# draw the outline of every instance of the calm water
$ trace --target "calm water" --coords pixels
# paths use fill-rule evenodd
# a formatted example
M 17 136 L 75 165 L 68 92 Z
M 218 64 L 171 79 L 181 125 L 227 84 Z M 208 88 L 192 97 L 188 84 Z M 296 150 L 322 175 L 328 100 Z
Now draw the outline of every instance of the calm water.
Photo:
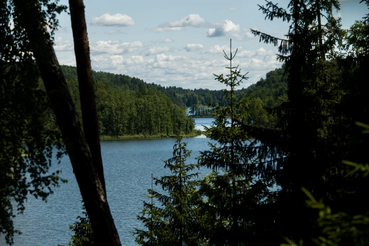
M 101 143 L 108 200 L 120 237 L 122 245 L 136 245 L 132 231 L 136 228 L 142 227 L 141 222 L 135 218 L 143 207 L 143 202 L 146 198 L 147 189 L 151 187 L 151 173 L 156 177 L 169 174 L 169 170 L 164 169 L 163 161 L 171 157 L 175 139 L 154 139 L 148 140 L 106 141 Z M 18 216 L 14 219 L 15 227 L 24 234 L 15 237 L 14 246 L 68 245 L 71 233 L 68 226 L 76 221 L 76 217 L 82 214 L 80 193 L 68 157 L 65 157 L 57 168 L 62 170 L 62 177 L 68 179 L 68 183 L 54 189 L 54 194 L 50 196 L 47 203 L 29 196 L 24 214 Z M 209 138 L 201 137 L 186 139 L 182 140 L 188 143 L 187 147 L 193 153 L 186 163 L 195 163 L 199 152 L 208 149 Z M 203 125 L 209 126 L 213 119 L 196 119 L 197 128 L 201 129 Z M 4 238 L 0 237 L 0 245 L 5 245 Z

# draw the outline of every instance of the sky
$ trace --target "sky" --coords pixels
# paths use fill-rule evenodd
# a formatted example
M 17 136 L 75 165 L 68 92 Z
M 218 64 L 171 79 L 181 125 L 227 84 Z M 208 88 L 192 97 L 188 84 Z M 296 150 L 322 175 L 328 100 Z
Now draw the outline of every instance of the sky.
M 242 73 L 247 74 L 248 78 L 238 89 L 245 88 L 265 77 L 266 73 L 277 68 L 283 64 L 276 60 L 277 47 L 259 42 L 259 38 L 250 33 L 250 27 L 283 39 L 288 30 L 288 23 L 275 19 L 271 21 L 265 19 L 257 4 L 265 5 L 265 0 L 137 0 L 133 1 L 113 0 L 85 0 L 85 10 L 90 49 L 91 61 L 93 70 L 126 75 L 144 80 L 145 82 L 159 84 L 163 86 L 173 86 L 191 89 L 199 88 L 215 90 L 224 89 L 225 85 L 214 79 L 214 74 L 227 74 L 225 67 L 229 66 L 229 62 L 224 57 L 223 49 L 229 55 L 229 47 L 231 38 L 233 51 L 239 49 L 232 65 L 238 65 Z M 66 12 L 59 16 L 59 28 L 55 35 L 54 47 L 60 64 L 75 66 L 75 60 L 70 17 Z M 349 28 L 356 20 L 360 20 L 369 11 L 364 3 L 360 4 L 360 0 L 341 0 L 341 10 L 333 12 L 338 17 L 342 17 L 343 28 Z M 273 1 L 281 7 L 286 8 L 289 0 Z M 67 0 L 60 0 L 61 4 L 69 5 Z

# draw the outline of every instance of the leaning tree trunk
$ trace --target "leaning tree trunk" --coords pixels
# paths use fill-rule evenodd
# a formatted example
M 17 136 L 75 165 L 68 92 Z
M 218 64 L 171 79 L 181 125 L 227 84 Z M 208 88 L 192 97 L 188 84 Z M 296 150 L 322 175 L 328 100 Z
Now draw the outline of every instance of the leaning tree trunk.
M 73 34 L 75 55 L 76 59 L 79 88 L 83 122 L 83 127 L 87 142 L 89 146 L 100 180 L 105 192 L 106 192 L 102 160 L 101 155 L 100 140 L 99 135 L 98 122 L 95 99 L 94 84 L 92 73 L 89 49 L 89 43 L 87 33 L 87 28 L 85 18 L 84 5 L 83 0 L 69 0 L 70 11 Z
M 114 223 L 106 197 L 103 185 L 100 181 L 98 173 L 95 167 L 92 155 L 77 115 L 76 110 L 60 67 L 48 33 L 45 27 L 46 22 L 40 14 L 38 1 L 34 0 L 14 0 L 14 4 L 17 15 L 15 22 L 16 28 L 23 28 L 27 34 L 34 57 L 40 72 L 60 129 L 62 134 L 63 140 L 68 152 L 86 209 L 92 224 L 96 245 L 120 245 L 119 237 Z

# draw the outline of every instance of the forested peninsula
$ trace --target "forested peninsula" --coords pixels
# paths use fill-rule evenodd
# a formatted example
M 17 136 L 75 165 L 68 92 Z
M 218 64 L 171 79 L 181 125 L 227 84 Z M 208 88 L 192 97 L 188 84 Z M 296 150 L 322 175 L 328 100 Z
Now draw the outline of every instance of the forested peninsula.
M 196 89 L 192 90 L 174 86 L 166 87 L 152 83 L 148 83 L 138 78 L 117 74 L 93 71 L 93 76 L 95 83 L 95 91 L 100 133 L 102 139 L 137 138 L 160 137 L 167 137 L 179 135 L 194 136 L 200 133 L 194 129 L 194 121 L 192 117 L 211 117 L 213 107 L 217 104 L 224 105 L 228 102 L 224 99 L 222 90 Z M 286 96 L 286 90 L 287 86 L 284 73 L 284 68 L 279 68 L 267 73 L 265 79 L 261 78 L 257 83 L 237 91 L 237 95 L 244 100 L 251 113 L 247 123 L 263 127 L 273 128 L 277 121 L 276 117 L 268 109 L 278 106 Z M 80 100 L 76 68 L 72 66 L 61 66 L 73 99 L 76 104 L 78 114 L 81 115 Z
M 179 135 L 194 135 L 199 134 L 194 131 L 194 120 L 186 114 L 186 108 L 174 104 L 165 94 L 141 80 L 123 75 L 117 75 L 99 72 L 93 72 L 95 84 L 95 92 L 100 134 L 102 139 L 116 139 L 124 137 L 129 138 L 168 137 Z M 80 99 L 79 95 L 77 74 L 75 67 L 61 66 L 73 99 L 76 105 L 77 114 L 81 115 Z

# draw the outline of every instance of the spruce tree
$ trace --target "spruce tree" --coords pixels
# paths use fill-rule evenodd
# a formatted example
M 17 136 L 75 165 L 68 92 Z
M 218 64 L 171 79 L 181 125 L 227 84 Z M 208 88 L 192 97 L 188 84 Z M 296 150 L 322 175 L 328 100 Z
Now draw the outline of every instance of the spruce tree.
M 274 225 L 278 233 L 295 241 L 302 239 L 305 244 L 311 244 L 310 238 L 320 234 L 314 222 L 318 216 L 305 205 L 306 195 L 301 191 L 301 187 L 305 187 L 314 197 L 324 198 L 327 204 L 337 211 L 348 206 L 348 197 L 359 197 L 353 194 L 355 188 L 354 183 L 350 177 L 346 177 L 347 166 L 342 164 L 341 160 L 351 156 L 354 142 L 349 129 L 352 123 L 347 110 L 342 107 L 346 92 L 343 86 L 343 76 L 347 68 L 338 65 L 341 59 L 337 51 L 342 48 L 341 44 L 344 33 L 340 27 L 340 20 L 333 17 L 333 9 L 339 10 L 339 4 L 337 0 L 322 1 L 318 0 L 291 0 L 286 10 L 267 0 L 266 7 L 260 6 L 267 19 L 280 18 L 291 23 L 286 39 L 280 39 L 253 29 L 254 34 L 260 36 L 260 40 L 269 43 L 279 44 L 279 59 L 284 62 L 288 79 L 288 100 L 275 110 L 279 116 L 277 131 L 269 132 L 269 141 L 265 137 L 266 131 L 256 131 L 246 126 L 255 138 L 260 140 L 262 146 L 274 148 L 283 158 L 275 161 L 283 168 L 276 177 L 281 190 L 277 197 L 274 209 L 276 215 Z
M 186 147 L 187 143 L 183 143 L 179 137 L 173 148 L 173 157 L 165 161 L 164 167 L 170 169 L 172 175 L 164 176 L 155 180 L 155 184 L 161 186 L 163 193 L 156 191 L 152 188 L 148 190 L 152 203 L 144 202 L 144 207 L 140 215 L 137 216 L 138 220 L 142 221 L 147 230 L 135 229 L 134 234 L 136 238 L 136 242 L 142 245 L 202 245 L 202 239 L 198 237 L 195 225 L 198 215 L 195 201 L 198 199 L 196 189 L 196 181 L 193 179 L 199 175 L 193 171 L 197 166 L 197 164 L 186 164 L 186 158 L 190 156 L 191 151 L 188 151 Z M 160 204 L 156 206 L 152 199 L 154 199 Z
M 206 129 L 208 137 L 217 142 L 213 144 L 209 143 L 211 149 L 200 153 L 199 164 L 203 167 L 211 168 L 213 172 L 205 177 L 201 182 L 200 193 L 203 200 L 199 206 L 202 217 L 200 221 L 200 231 L 201 237 L 205 238 L 208 245 L 260 245 L 265 238 L 260 238 L 259 227 L 255 222 L 263 220 L 263 215 L 259 212 L 269 203 L 273 193 L 268 188 L 269 182 L 260 177 L 256 179 L 258 171 L 254 153 L 257 142 L 252 139 L 241 129 L 241 125 L 248 121 L 248 100 L 239 100 L 236 96 L 236 87 L 240 85 L 243 80 L 247 79 L 246 74 L 242 74 L 240 69 L 232 64 L 237 52 L 232 53 L 232 47 L 230 44 L 230 55 L 225 54 L 225 58 L 230 62 L 228 75 L 215 75 L 215 79 L 227 86 L 228 90 L 224 90 L 224 100 L 226 106 L 216 105 L 214 109 L 215 115 L 214 125 Z M 264 164 L 260 164 L 260 168 L 265 168 Z

